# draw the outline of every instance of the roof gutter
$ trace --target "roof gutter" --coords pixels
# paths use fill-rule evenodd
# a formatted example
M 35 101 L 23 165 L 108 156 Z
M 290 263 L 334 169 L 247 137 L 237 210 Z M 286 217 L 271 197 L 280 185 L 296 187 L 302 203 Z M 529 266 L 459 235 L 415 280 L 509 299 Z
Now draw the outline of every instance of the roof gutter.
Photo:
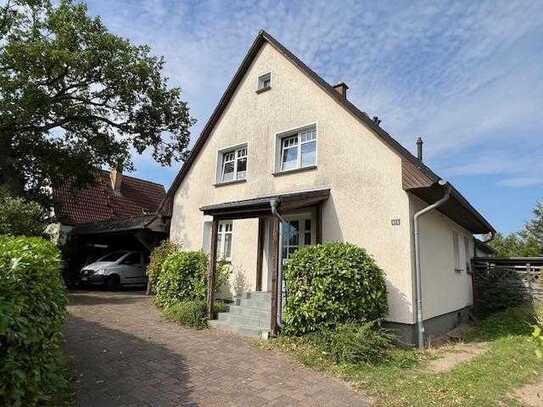
M 419 349 L 424 349 L 424 329 L 422 309 L 423 304 L 422 297 L 422 273 L 421 264 L 420 241 L 420 235 L 419 218 L 444 204 L 451 197 L 451 186 L 445 181 L 440 179 L 439 184 L 447 188 L 444 195 L 441 199 L 417 212 L 414 216 L 415 260 L 415 271 L 416 293 L 416 311 L 417 333 L 417 342 Z

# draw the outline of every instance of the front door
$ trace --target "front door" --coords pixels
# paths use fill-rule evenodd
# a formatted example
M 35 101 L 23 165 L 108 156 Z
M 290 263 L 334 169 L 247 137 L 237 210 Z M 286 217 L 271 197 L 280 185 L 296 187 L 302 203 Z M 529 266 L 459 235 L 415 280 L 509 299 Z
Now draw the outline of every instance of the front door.
M 287 223 L 281 223 L 281 270 L 280 274 L 281 288 L 281 305 L 280 309 L 282 310 L 286 303 L 287 295 L 286 284 L 283 276 L 282 269 L 287 264 L 289 259 L 299 247 L 315 244 L 315 239 L 314 226 L 312 221 L 311 214 L 286 217 Z

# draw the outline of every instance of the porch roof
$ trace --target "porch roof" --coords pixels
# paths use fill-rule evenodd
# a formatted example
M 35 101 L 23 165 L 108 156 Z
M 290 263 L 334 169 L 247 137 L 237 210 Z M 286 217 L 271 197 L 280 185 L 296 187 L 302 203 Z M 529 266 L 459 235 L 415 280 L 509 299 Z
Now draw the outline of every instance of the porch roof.
M 202 207 L 200 209 L 204 214 L 224 219 L 236 219 L 260 217 L 272 215 L 271 208 L 271 202 L 276 199 L 279 204 L 278 210 L 284 211 L 298 209 L 313 206 L 329 198 L 330 188 L 290 193 L 284 193 L 266 196 L 243 200 L 226 202 Z

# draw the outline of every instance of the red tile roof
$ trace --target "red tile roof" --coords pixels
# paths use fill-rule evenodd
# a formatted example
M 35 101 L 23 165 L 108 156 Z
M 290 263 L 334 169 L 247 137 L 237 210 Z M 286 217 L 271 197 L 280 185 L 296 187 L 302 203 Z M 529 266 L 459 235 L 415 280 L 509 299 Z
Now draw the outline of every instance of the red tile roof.
M 101 170 L 97 178 L 97 182 L 83 190 L 71 193 L 70 183 L 66 182 L 63 186 L 53 191 L 54 206 L 57 219 L 62 223 L 68 225 L 78 225 L 110 220 L 116 220 L 139 216 L 155 212 L 166 195 L 163 185 L 141 179 L 123 175 L 122 181 L 119 193 L 115 193 L 112 188 L 109 172 Z

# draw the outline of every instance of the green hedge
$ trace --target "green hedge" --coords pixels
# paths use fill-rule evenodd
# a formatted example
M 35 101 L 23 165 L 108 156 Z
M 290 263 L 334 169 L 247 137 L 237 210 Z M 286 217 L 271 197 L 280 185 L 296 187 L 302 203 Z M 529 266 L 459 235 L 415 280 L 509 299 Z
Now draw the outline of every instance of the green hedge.
M 65 293 L 60 270 L 60 254 L 57 248 L 50 242 L 40 238 L 10 237 L 0 237 L 0 405 L 27 406 L 42 404 L 66 384 L 63 374 L 60 355 L 62 339 L 62 329 L 65 313 Z
M 289 260 L 285 270 L 285 279 L 287 286 L 287 298 L 285 314 L 285 334 L 298 335 L 334 327 L 338 324 L 355 321 L 376 320 L 384 317 L 387 311 L 387 299 L 384 273 L 365 250 L 349 243 L 332 242 L 319 245 L 303 247 L 297 250 Z
M 180 302 L 195 300 L 205 300 L 207 289 L 207 255 L 202 251 L 177 251 L 167 257 L 164 263 L 158 279 L 155 283 L 155 302 L 162 307 L 168 307 Z
M 155 294 L 155 303 L 163 308 L 170 307 L 175 304 L 188 301 L 205 301 L 207 297 L 207 281 L 208 255 L 202 251 L 185 251 L 178 246 L 168 248 L 168 254 L 164 257 L 161 253 L 162 261 L 162 266 L 159 272 L 155 271 L 157 278 L 153 282 L 153 291 Z M 216 277 L 216 291 L 219 291 L 228 281 L 231 274 L 231 268 L 229 264 L 223 261 L 219 261 L 217 266 Z
M 151 284 L 151 290 L 154 294 L 155 290 L 154 286 L 159 279 L 160 273 L 165 262 L 168 257 L 182 250 L 182 245 L 178 243 L 168 240 L 164 240 L 161 244 L 152 251 L 149 264 L 147 268 L 147 274 Z

